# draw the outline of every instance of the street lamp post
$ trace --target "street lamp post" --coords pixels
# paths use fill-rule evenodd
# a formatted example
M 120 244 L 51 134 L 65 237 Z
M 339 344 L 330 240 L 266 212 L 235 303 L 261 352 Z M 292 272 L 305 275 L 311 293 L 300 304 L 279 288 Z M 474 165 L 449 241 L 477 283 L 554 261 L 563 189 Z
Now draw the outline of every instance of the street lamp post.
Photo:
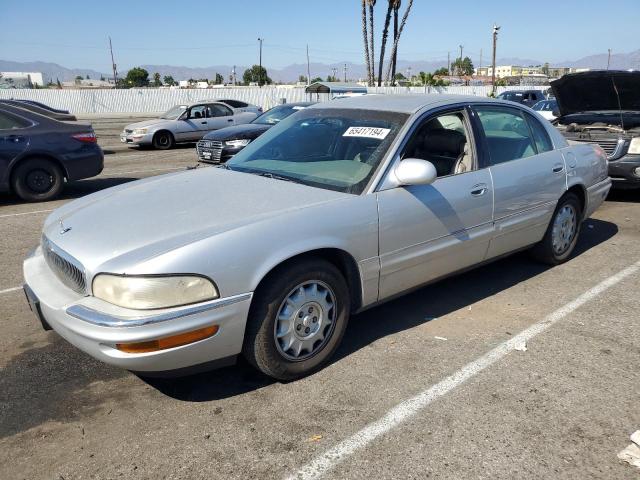
M 497 41 L 498 33 L 501 27 L 494 24 L 493 29 L 493 42 L 492 65 L 492 95 L 495 95 L 496 87 L 495 83 L 496 69 L 496 53 Z
M 259 87 L 262 87 L 262 52 L 263 38 L 258 38 L 259 46 L 259 66 L 258 79 L 258 83 Z

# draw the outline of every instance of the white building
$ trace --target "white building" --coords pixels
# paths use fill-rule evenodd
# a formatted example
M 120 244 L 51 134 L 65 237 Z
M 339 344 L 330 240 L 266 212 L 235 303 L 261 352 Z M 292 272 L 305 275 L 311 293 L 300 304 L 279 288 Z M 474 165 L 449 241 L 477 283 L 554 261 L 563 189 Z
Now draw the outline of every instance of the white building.
M 7 84 L 26 85 L 30 83 L 33 85 L 42 86 L 45 84 L 42 72 L 0 72 L 0 75 L 2 75 L 0 82 Z

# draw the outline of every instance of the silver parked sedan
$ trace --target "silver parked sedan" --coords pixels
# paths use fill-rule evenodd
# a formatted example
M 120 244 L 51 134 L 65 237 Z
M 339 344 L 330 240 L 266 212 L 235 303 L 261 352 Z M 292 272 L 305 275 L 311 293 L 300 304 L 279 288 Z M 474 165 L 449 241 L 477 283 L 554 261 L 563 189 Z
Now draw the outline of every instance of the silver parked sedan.
M 249 123 L 253 120 L 262 112 L 262 108 L 234 100 L 206 100 L 191 104 L 176 105 L 166 112 L 160 118 L 134 123 L 126 126 L 120 136 L 121 142 L 141 146 L 152 146 L 157 149 L 168 149 L 181 142 L 196 142 L 209 132 L 230 126 Z
M 350 315 L 444 276 L 527 247 L 541 261 L 557 265 L 571 256 L 583 222 L 602 202 L 610 188 L 605 155 L 599 147 L 586 144 L 571 146 L 550 124 L 529 109 L 511 103 L 475 97 L 437 96 L 365 96 L 316 105 L 288 117 L 248 146 L 223 167 L 200 169 L 146 179 L 108 189 L 69 203 L 52 213 L 45 223 L 41 245 L 24 261 L 25 290 L 31 306 L 44 324 L 93 357 L 111 364 L 147 374 L 228 363 L 241 353 L 265 374 L 287 381 L 308 374 L 325 364 L 339 345 Z

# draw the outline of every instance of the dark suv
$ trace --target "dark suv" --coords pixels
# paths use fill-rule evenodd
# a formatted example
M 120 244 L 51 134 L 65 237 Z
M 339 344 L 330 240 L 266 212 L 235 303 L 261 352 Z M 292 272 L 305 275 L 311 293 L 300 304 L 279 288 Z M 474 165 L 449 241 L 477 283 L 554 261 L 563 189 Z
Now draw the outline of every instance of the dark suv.
M 512 101 L 518 103 L 531 107 L 536 103 L 541 100 L 545 100 L 546 98 L 542 90 L 509 90 L 499 94 L 497 98 L 504 100 Z
M 606 153 L 608 161 L 608 171 L 615 188 L 640 188 L 640 72 L 610 71 L 592 71 L 566 75 L 551 83 L 558 105 L 557 119 L 553 122 L 567 140 L 599 145 Z

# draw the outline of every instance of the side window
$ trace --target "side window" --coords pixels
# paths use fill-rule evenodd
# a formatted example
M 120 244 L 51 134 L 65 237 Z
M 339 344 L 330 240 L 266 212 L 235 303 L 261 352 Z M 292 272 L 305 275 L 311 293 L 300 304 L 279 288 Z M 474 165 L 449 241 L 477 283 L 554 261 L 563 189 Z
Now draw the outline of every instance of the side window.
M 507 107 L 475 107 L 484 132 L 492 166 L 509 161 L 536 155 L 536 149 L 527 124 L 525 120 L 518 111 Z
M 409 140 L 402 154 L 402 158 L 416 158 L 426 160 L 432 163 L 437 171 L 438 177 L 453 175 L 470 171 L 475 169 L 473 152 L 470 142 L 471 137 L 467 129 L 465 118 L 463 111 L 455 111 L 429 118 L 416 129 Z
M 534 141 L 537 148 L 537 153 L 541 153 L 549 151 L 553 149 L 553 146 L 550 138 L 545 128 L 541 125 L 539 121 L 532 116 L 533 115 L 526 114 L 527 122 L 528 122 L 532 132 Z
M 6 130 L 26 128 L 32 125 L 28 121 L 21 119 L 12 115 L 5 114 L 4 112 L 0 112 L 0 130 Z
M 206 107 L 203 105 L 196 105 L 190 109 L 189 116 L 190 119 L 193 119 L 206 118 Z
M 210 104 L 209 107 L 210 117 L 218 117 L 234 115 L 231 109 L 221 104 Z

